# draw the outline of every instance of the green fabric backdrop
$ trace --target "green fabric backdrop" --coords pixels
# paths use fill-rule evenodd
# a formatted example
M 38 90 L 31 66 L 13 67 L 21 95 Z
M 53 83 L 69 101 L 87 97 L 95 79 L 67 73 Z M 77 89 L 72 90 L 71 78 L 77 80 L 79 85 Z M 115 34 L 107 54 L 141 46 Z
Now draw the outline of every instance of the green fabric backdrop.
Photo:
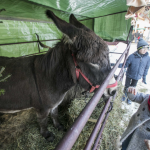
M 125 11 L 127 11 L 126 0 L 81 0 L 83 1 L 77 0 L 42 0 L 44 1 L 38 0 L 1 0 L 0 9 L 4 8 L 6 11 L 0 12 L 0 21 L 4 22 L 0 24 L 0 44 L 5 44 L 16 43 L 16 44 L 6 45 L 0 45 L 0 56 L 17 57 L 35 53 L 39 52 L 37 43 L 31 41 L 37 41 L 35 33 L 38 33 L 40 40 L 54 40 L 52 41 L 47 41 L 43 43 L 51 47 L 62 37 L 62 34 L 57 28 L 51 19 L 48 19 L 45 14 L 45 10 L 49 9 L 53 11 L 56 15 L 62 19 L 66 20 L 68 22 L 70 14 L 73 13 L 77 19 L 81 21 L 85 25 L 94 31 L 98 35 L 107 41 L 122 40 L 126 40 L 130 27 L 130 20 L 125 20 L 125 13 L 121 13 L 107 16 L 103 16 L 110 14 Z M 17 42 L 33 42 L 31 43 L 17 44 Z M 41 51 L 45 51 L 48 49 L 42 49 L 41 47 Z

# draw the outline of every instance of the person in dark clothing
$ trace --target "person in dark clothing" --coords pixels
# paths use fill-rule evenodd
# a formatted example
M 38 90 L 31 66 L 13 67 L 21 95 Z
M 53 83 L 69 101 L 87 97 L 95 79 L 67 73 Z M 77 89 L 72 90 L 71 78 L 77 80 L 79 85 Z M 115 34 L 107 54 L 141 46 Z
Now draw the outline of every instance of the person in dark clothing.
M 148 34 L 146 38 L 147 43 L 149 40 L 150 32 L 150 28 L 148 28 Z
M 129 86 L 136 87 L 138 80 L 142 78 L 143 79 L 143 83 L 146 84 L 146 75 L 147 75 L 150 64 L 150 58 L 148 52 L 149 46 L 147 42 L 141 38 L 139 38 L 139 41 L 137 45 L 137 51 L 130 55 L 127 60 L 125 65 L 124 68 L 127 68 L 126 77 L 124 92 L 125 94 L 122 99 L 124 101 L 127 97 L 126 90 Z M 128 98 L 126 103 L 131 104 L 131 102 Z M 122 68 L 123 64 L 119 64 L 118 68 Z M 111 63 L 111 66 L 115 65 Z
M 143 38 L 143 34 L 141 30 L 140 32 L 140 36 L 139 34 L 140 38 Z
M 134 29 L 132 33 L 132 37 L 131 41 L 134 41 L 135 36 L 135 32 Z
M 137 43 L 138 39 L 138 38 L 140 35 L 138 31 L 139 30 L 136 30 L 135 37 L 135 43 Z

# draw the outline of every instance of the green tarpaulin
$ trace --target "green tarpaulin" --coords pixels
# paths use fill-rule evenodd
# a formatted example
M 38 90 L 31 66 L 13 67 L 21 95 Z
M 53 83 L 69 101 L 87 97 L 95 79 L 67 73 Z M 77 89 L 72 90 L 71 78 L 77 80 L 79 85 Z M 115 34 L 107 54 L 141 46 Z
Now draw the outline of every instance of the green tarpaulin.
M 5 8 L 5 11 L 0 11 L 0 20 L 3 23 L 0 23 L 0 44 L 4 44 L 0 46 L 0 56 L 4 56 L 15 57 L 22 56 L 39 52 L 37 40 L 35 33 L 38 33 L 40 40 L 53 40 L 51 41 L 46 41 L 42 43 L 52 47 L 57 41 L 61 38 L 62 34 L 55 25 L 52 20 L 48 19 L 45 14 L 45 10 L 49 9 L 53 11 L 57 16 L 64 20 L 68 22 L 70 14 L 73 13 L 77 19 L 81 21 L 84 24 L 91 29 L 98 35 L 107 41 L 121 40 L 125 41 L 127 37 L 130 27 L 130 20 L 125 20 L 125 14 L 127 10 L 126 0 L 81 0 L 83 1 L 75 0 L 42 0 L 44 1 L 38 0 L 1 0 L 0 6 L 0 10 Z M 41 47 L 41 51 L 45 51 L 48 49 L 42 49 Z M 119 13 L 117 14 L 111 15 L 114 13 Z M 27 43 L 22 43 L 23 42 L 29 42 Z M 8 44 L 10 45 L 3 45 Z M 23 44 L 17 44 L 21 43 Z
M 116 14 L 103 17 L 93 19 L 95 20 L 94 27 L 94 29 L 95 33 L 105 40 L 114 41 L 117 39 L 121 40 L 126 41 L 131 24 L 130 22 L 125 20 L 125 17 L 124 17 L 126 13 L 118 13 L 120 14 Z

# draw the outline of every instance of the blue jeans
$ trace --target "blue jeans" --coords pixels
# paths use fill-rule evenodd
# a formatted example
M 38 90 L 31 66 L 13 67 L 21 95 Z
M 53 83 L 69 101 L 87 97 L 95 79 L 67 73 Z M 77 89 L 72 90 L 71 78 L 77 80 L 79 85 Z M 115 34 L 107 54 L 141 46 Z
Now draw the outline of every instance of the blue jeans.
M 126 76 L 125 86 L 125 90 L 126 89 L 130 86 L 136 87 L 138 80 L 135 80 Z
M 139 38 L 135 38 L 135 43 L 137 43 L 138 39 Z
M 134 132 L 132 132 L 122 144 L 122 150 L 126 150 L 129 144 Z

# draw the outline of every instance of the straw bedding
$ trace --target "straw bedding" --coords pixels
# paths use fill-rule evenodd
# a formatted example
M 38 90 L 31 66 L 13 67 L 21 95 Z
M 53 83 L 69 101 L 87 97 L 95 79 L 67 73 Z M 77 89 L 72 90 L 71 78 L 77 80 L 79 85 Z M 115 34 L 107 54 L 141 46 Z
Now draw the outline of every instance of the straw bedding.
M 51 143 L 47 142 L 40 134 L 39 130 L 39 126 L 36 119 L 36 115 L 34 109 L 23 111 L 13 114 L 5 114 L 0 117 L 1 124 L 0 125 L 0 149 L 5 150 L 30 150 L 34 149 L 39 150 L 53 150 L 65 133 L 65 131 L 59 131 L 55 128 L 53 126 L 51 118 L 49 117 L 48 129 L 55 135 L 55 140 Z M 115 141 L 119 135 L 123 133 L 124 127 L 119 125 L 122 120 L 126 123 L 123 119 L 123 116 L 126 111 L 121 109 L 121 101 L 120 101 L 122 94 L 122 88 L 121 90 L 122 85 L 120 83 L 119 88 L 118 95 L 114 101 L 113 106 L 113 110 L 111 111 L 104 130 L 103 135 L 103 139 L 99 150 L 116 150 L 116 146 Z M 77 88 L 71 90 L 65 99 L 64 103 L 59 107 L 59 117 L 60 121 L 64 126 L 66 130 L 69 128 L 85 106 L 86 105 L 84 96 L 81 96 L 80 91 L 82 90 L 77 87 Z M 88 121 L 81 134 L 72 149 L 73 150 L 82 150 L 84 147 L 88 138 L 94 127 L 95 122 Z M 93 120 L 97 120 L 103 108 L 104 103 L 102 98 L 90 118 Z M 75 95 L 73 91 L 77 90 L 76 97 L 78 97 L 73 100 Z M 89 101 L 92 95 L 86 100 Z

